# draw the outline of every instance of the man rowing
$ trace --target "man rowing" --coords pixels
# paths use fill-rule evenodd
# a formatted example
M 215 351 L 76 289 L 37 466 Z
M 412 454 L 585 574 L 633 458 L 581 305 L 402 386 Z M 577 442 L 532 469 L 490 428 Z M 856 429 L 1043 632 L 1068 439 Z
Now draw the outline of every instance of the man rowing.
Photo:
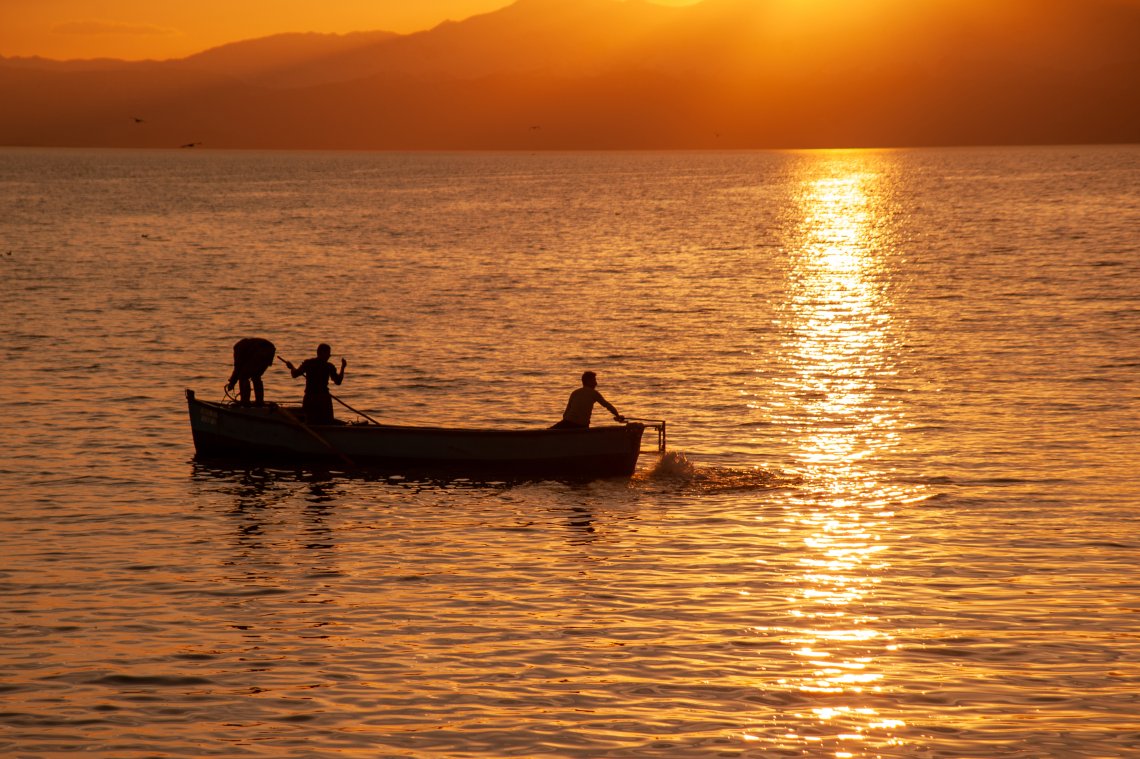
M 331 354 L 331 346 L 323 343 L 318 346 L 316 357 L 305 360 L 299 367 L 295 367 L 290 361 L 284 361 L 294 379 L 304 374 L 306 383 L 302 406 L 306 424 L 332 424 L 334 420 L 331 395 L 328 385 L 330 378 L 338 387 L 343 381 L 347 361 L 342 357 L 339 372 L 329 361 Z

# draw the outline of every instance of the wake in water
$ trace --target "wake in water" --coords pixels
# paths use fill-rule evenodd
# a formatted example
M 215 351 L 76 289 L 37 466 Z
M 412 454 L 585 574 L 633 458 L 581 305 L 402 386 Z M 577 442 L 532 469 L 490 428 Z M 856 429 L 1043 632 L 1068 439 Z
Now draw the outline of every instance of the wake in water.
M 798 485 L 804 480 L 801 476 L 778 471 L 762 469 L 758 467 L 744 468 L 698 465 L 691 462 L 682 452 L 670 451 L 662 454 L 651 470 L 636 475 L 635 480 L 647 484 L 666 484 L 680 489 L 708 493 L 715 493 L 777 488 Z

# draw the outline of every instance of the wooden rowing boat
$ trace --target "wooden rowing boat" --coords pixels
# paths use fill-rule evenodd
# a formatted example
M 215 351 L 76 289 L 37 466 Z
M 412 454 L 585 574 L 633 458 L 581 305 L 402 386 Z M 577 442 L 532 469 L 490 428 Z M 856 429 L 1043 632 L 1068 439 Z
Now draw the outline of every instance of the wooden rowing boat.
M 628 477 L 635 471 L 645 427 L 657 428 L 659 449 L 664 451 L 664 422 L 638 422 L 568 430 L 534 429 L 521 430 L 426 427 L 377 424 L 374 420 L 326 425 L 306 425 L 298 410 L 271 404 L 252 406 L 197 400 L 192 390 L 186 391 L 192 434 L 198 457 L 206 459 L 266 459 L 333 462 L 354 466 L 374 466 L 394 470 L 441 472 L 471 477 L 506 476 L 587 478 Z

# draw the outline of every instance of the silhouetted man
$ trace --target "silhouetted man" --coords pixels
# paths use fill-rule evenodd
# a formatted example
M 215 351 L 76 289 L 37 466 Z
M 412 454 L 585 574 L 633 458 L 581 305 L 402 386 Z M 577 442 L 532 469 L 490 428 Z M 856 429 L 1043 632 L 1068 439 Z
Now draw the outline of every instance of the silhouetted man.
M 275 359 L 275 345 L 267 339 L 253 337 L 240 339 L 233 347 L 234 367 L 226 386 L 227 391 L 232 391 L 236 383 L 239 383 L 239 395 L 241 404 L 249 405 L 251 384 L 257 406 L 264 403 L 264 389 L 261 376 Z
M 317 347 L 317 357 L 305 360 L 298 368 L 286 360 L 286 366 L 290 369 L 293 379 L 303 374 L 306 378 L 306 384 L 302 407 L 304 412 L 305 420 L 308 424 L 332 424 L 334 420 L 331 394 L 327 385 L 330 379 L 338 386 L 342 383 L 347 362 L 342 358 L 339 373 L 329 361 L 331 354 L 331 346 L 323 343 Z
M 596 374 L 591 371 L 585 371 L 581 377 L 582 387 L 572 392 L 569 399 L 561 421 L 552 426 L 551 429 L 566 429 L 589 428 L 594 403 L 598 403 L 608 410 L 617 422 L 625 422 L 624 417 L 620 415 L 616 408 L 606 400 L 596 388 L 597 384 Z

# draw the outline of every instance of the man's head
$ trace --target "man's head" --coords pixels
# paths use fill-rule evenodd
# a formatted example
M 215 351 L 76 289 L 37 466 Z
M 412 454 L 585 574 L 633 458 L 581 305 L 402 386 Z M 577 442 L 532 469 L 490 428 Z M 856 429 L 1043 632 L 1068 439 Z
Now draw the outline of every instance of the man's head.
M 317 351 L 317 357 L 323 360 L 328 360 L 331 355 L 331 347 L 327 344 L 322 343 L 318 346 Z
M 597 380 L 595 372 L 591 371 L 587 371 L 582 374 L 581 380 L 584 387 L 590 387 L 592 388 L 597 386 Z

